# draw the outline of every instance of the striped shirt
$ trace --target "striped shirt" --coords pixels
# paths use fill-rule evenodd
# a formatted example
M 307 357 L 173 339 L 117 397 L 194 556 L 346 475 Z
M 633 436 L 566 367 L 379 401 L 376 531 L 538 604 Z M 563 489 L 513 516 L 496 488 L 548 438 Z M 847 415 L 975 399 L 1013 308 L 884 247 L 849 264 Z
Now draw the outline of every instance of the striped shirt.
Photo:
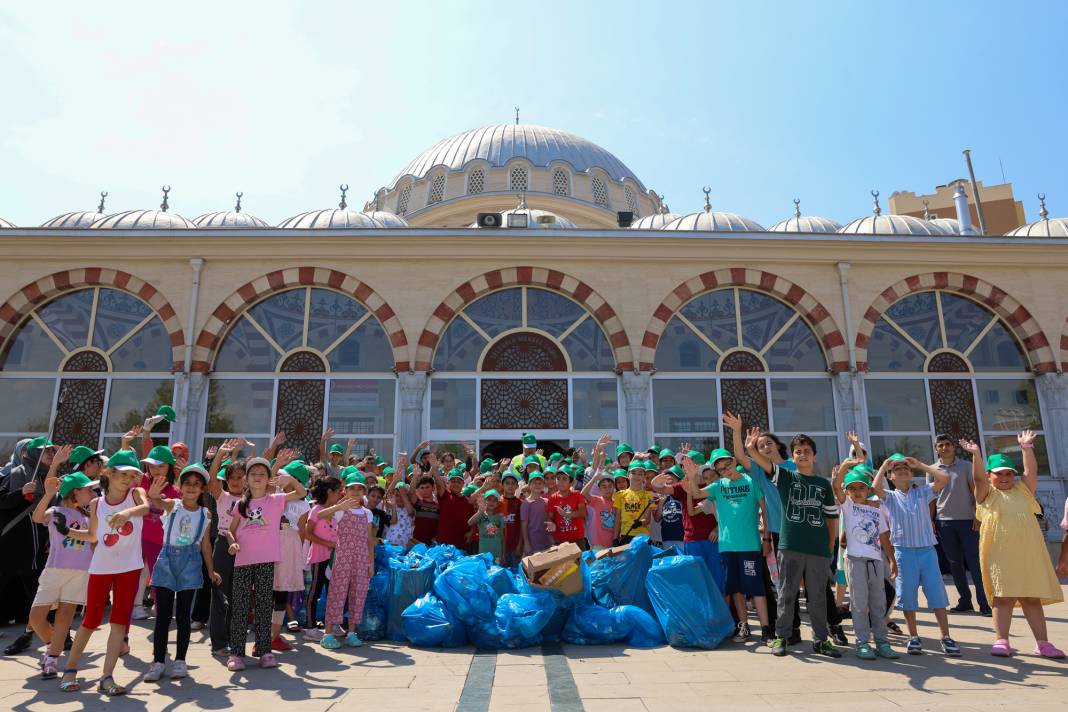
M 938 497 L 930 485 L 913 485 L 906 493 L 900 490 L 886 490 L 883 504 L 889 516 L 891 542 L 895 547 L 910 548 L 934 547 L 935 540 L 929 507 L 929 503 Z

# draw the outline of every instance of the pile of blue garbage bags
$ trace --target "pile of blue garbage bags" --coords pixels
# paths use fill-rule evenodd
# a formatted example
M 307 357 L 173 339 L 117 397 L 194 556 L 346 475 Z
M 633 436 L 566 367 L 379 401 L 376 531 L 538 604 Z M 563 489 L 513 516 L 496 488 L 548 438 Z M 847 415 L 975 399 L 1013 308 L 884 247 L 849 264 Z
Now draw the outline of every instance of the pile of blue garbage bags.
M 532 586 L 519 570 L 496 566 L 488 554 L 468 556 L 455 547 L 418 545 L 409 551 L 383 544 L 376 550 L 376 566 L 358 633 L 366 640 L 389 639 L 426 647 L 455 647 L 470 645 L 485 649 L 513 649 L 560 641 L 573 644 L 624 644 L 637 647 L 671 646 L 713 649 L 734 632 L 733 619 L 705 563 L 699 559 L 657 549 L 644 537 L 638 537 L 620 554 L 599 558 L 586 551 L 580 561 L 584 590 L 571 596 L 555 589 Z

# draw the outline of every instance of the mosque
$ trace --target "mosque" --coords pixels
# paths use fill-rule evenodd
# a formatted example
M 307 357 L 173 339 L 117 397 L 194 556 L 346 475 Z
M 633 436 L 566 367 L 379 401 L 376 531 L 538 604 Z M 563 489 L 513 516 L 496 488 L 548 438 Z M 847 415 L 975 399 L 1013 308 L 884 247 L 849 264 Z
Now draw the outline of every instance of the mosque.
M 263 445 L 279 430 L 308 457 L 316 457 L 323 429 L 383 454 L 409 449 L 424 438 L 502 455 L 517 452 L 520 434 L 533 430 L 546 450 L 591 445 L 604 431 L 638 446 L 730 446 L 720 418 L 727 410 L 785 437 L 803 431 L 816 438 L 823 472 L 846 453 L 845 432 L 856 429 L 877 460 L 896 450 L 933 461 L 933 432 L 947 431 L 1020 459 L 1015 434 L 1024 427 L 1039 431 L 1040 495 L 1052 538 L 1068 484 L 1068 219 L 1042 218 L 1003 235 L 981 234 L 965 206 L 955 219 L 885 214 L 874 191 L 873 212 L 844 225 L 796 209 L 769 229 L 717 205 L 707 189 L 703 210 L 680 216 L 618 157 L 589 140 L 561 130 L 516 123 L 474 129 L 443 140 L 414 157 L 360 207 L 352 206 L 344 185 L 338 207 L 311 210 L 272 226 L 240 206 L 187 219 L 170 206 L 166 188 L 159 209 L 70 211 L 33 228 L 0 223 L 0 402 L 0 452 L 7 456 L 18 437 L 54 428 L 55 441 L 115 448 L 122 433 L 167 402 L 179 413 L 168 434 L 197 450 L 238 434 Z

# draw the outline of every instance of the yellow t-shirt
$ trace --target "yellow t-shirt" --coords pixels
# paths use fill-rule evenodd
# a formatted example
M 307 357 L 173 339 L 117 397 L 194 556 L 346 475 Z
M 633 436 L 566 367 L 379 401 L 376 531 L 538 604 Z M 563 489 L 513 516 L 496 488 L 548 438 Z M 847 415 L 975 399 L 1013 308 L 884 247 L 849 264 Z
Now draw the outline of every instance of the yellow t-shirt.
M 514 456 L 511 462 L 511 471 L 522 477 L 525 472 L 523 465 L 526 456 L 521 453 L 520 455 Z M 542 455 L 535 453 L 534 455 L 538 460 L 540 464 L 539 470 L 544 472 L 547 462 L 546 458 Z
M 649 535 L 648 526 L 640 524 L 631 528 L 633 522 L 648 513 L 652 506 L 650 502 L 650 493 L 646 491 L 637 491 L 628 489 L 616 492 L 613 496 L 613 504 L 620 512 L 620 536 L 628 536 Z

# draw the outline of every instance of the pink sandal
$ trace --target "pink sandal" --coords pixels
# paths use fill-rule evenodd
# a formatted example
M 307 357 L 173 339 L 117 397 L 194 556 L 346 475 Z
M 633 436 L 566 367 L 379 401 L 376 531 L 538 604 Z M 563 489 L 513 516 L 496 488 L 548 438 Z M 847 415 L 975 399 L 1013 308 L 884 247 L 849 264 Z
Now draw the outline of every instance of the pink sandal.
M 1033 653 L 1047 659 L 1062 659 L 1066 657 L 1064 652 L 1054 646 L 1053 644 L 1048 641 L 1039 642 Z
M 1013 654 L 1013 650 L 1009 644 L 1009 641 L 1005 639 L 998 639 L 992 646 L 990 651 L 992 656 L 1003 657 L 1011 657 Z

